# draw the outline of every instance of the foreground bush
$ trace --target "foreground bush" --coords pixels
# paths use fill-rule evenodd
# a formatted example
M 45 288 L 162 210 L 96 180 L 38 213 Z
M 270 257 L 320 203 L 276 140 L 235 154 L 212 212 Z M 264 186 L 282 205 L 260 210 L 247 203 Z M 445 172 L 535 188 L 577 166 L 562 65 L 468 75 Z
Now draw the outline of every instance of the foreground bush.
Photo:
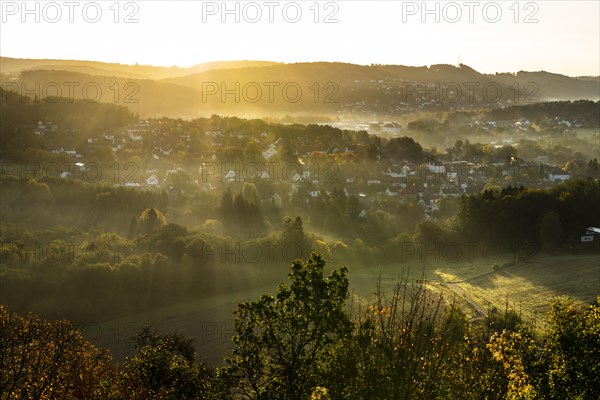
M 3 399 L 104 399 L 110 397 L 116 374 L 116 367 L 108 353 L 100 350 L 82 338 L 81 333 L 73 328 L 68 321 L 45 321 L 31 313 L 26 318 L 10 312 L 0 304 L 0 360 L 1 364 L 0 389 Z

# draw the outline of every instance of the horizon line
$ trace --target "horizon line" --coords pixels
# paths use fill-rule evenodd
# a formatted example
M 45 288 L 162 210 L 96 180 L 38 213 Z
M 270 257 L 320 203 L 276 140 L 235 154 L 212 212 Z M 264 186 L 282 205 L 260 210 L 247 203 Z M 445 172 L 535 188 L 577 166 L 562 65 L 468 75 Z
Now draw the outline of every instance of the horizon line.
M 568 75 L 561 73 L 540 69 L 541 70 L 529 70 L 507 71 L 481 72 L 476 68 L 464 63 L 457 64 L 445 63 L 438 63 L 427 65 L 394 64 L 373 62 L 368 64 L 344 61 L 296 61 L 292 62 L 268 60 L 250 59 L 223 59 L 200 62 L 188 66 L 184 66 L 175 64 L 171 65 L 142 64 L 138 62 L 134 64 L 112 61 L 94 60 L 76 59 L 13 57 L 5 55 L 0 55 L 0 59 L 30 60 L 41 61 L 53 61 L 86 62 L 106 64 L 113 64 L 131 67 L 142 67 L 163 68 L 170 69 L 174 68 L 184 70 L 207 64 L 211 64 L 225 62 L 258 62 L 289 65 L 298 64 L 325 63 L 336 64 L 344 64 L 360 66 L 372 66 L 376 65 L 387 66 L 397 66 L 413 68 L 430 68 L 437 65 L 445 65 L 459 68 L 463 66 L 470 68 L 484 75 L 499 74 L 516 74 L 520 72 L 542 72 L 576 78 L 588 77 L 595 78 L 600 78 L 600 75 Z

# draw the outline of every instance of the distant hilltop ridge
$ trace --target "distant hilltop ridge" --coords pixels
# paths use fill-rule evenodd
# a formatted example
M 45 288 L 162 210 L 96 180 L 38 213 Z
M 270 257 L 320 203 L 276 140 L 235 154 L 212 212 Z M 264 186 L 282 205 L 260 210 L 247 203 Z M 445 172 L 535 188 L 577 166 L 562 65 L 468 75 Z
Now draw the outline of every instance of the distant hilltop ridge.
M 143 116 L 199 116 L 215 113 L 241 116 L 295 114 L 308 113 L 312 114 L 361 115 L 369 114 L 394 115 L 418 112 L 436 112 L 475 109 L 490 109 L 517 104 L 583 99 L 596 101 L 600 100 L 600 77 L 571 77 L 546 71 L 485 74 L 463 64 L 457 65 L 439 64 L 419 67 L 381 64 L 361 65 L 338 62 L 317 62 L 279 63 L 267 61 L 226 61 L 201 64 L 186 68 L 137 65 L 68 60 L 37 60 L 0 57 L 1 85 L 7 91 L 27 92 L 30 98 L 33 89 L 37 98 L 50 97 L 43 89 L 47 86 L 60 87 L 61 82 L 75 82 L 81 87 L 73 94 L 77 98 L 85 98 L 80 88 L 93 83 L 101 94 L 92 101 L 123 104 Z M 65 86 L 63 95 L 69 90 Z
M 480 74 L 476 70 L 465 64 L 454 65 L 448 64 L 433 64 L 429 66 L 407 66 L 391 64 L 372 64 L 368 66 L 343 62 L 306 62 L 286 63 L 270 61 L 250 60 L 226 61 L 216 61 L 201 63 L 188 67 L 173 66 L 169 67 L 144 64 L 127 64 L 82 60 L 44 59 L 28 59 L 4 57 L 0 57 L 0 73 L 7 74 L 12 74 L 35 69 L 46 69 L 80 72 L 94 71 L 99 75 L 104 75 L 108 73 L 118 76 L 130 75 L 143 79 L 162 79 L 180 77 L 210 70 L 275 66 L 321 65 L 367 67 L 404 69 L 408 71 L 444 71 L 460 70 Z M 590 80 L 599 80 L 600 76 L 581 76 L 572 78 Z M 529 73 L 543 73 L 558 76 L 566 76 L 540 70 Z M 520 71 L 516 73 L 498 72 L 495 75 L 502 74 L 518 75 L 527 71 Z
M 250 61 L 246 60 L 234 61 L 219 61 L 196 64 L 190 67 L 183 67 L 173 66 L 169 67 L 137 64 L 132 65 L 128 64 L 112 63 L 98 61 L 76 60 L 46 59 L 25 59 L 5 57 L 0 57 L 0 73 L 7 74 L 13 74 L 28 70 L 40 69 L 45 70 L 59 70 L 94 74 L 97 75 L 120 76 L 144 79 L 161 79 L 187 75 L 213 69 L 250 67 L 263 66 L 277 64 L 276 62 L 266 61 Z

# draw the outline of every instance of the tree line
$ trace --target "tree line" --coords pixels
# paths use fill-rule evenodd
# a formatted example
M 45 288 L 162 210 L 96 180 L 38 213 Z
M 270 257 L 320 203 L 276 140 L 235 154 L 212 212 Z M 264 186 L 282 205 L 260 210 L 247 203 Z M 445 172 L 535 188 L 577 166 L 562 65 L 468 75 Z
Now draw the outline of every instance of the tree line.
M 301 216 L 287 217 L 276 207 L 274 211 L 255 205 L 256 192 L 251 186 L 237 193 L 226 191 L 217 205 L 217 217 L 193 228 L 171 222 L 159 208 L 149 207 L 136 214 L 132 212 L 163 198 L 159 194 L 91 186 L 81 193 L 66 190 L 60 195 L 63 200 L 53 209 L 51 202 L 28 204 L 32 211 L 24 220 L 42 215 L 69 215 L 68 224 L 50 224 L 36 229 L 22 223 L 4 222 L 0 233 L 0 268 L 2 272 L 3 288 L 0 299 L 16 311 L 34 310 L 44 316 L 65 317 L 78 322 L 113 316 L 115 310 L 131 312 L 212 292 L 210 278 L 220 273 L 219 268 L 226 267 L 232 270 L 262 265 L 275 272 L 295 258 L 306 258 L 313 250 L 336 262 L 369 266 L 374 264 L 415 265 L 449 259 L 457 246 L 462 251 L 460 258 L 449 262 L 479 263 L 483 271 L 507 260 L 487 261 L 478 253 L 466 261 L 469 248 L 492 246 L 503 254 L 514 254 L 513 260 L 518 261 L 539 253 L 597 252 L 596 242 L 581 243 L 580 238 L 590 226 L 600 226 L 600 182 L 591 180 L 567 181 L 546 191 L 521 188 L 489 189 L 478 195 L 450 198 L 439 204 L 438 217 L 425 220 L 419 204 L 407 204 L 365 213 L 361 218 L 356 198 L 337 190 L 301 205 L 310 209 L 307 219 Z M 75 221 L 89 221 L 95 216 L 109 228 L 87 228 Z M 48 192 L 44 184 L 28 183 L 32 192 Z M 12 202 L 23 208 L 23 201 L 7 190 Z M 335 241 L 326 240 L 323 232 L 335 232 Z M 81 213 L 65 208 L 69 203 L 81 208 Z M 111 218 L 118 221 L 118 230 L 110 229 Z M 423 258 L 422 249 L 435 253 Z M 130 200 L 124 202 L 122 196 L 131 196 Z M 44 199 L 34 195 L 39 203 Z

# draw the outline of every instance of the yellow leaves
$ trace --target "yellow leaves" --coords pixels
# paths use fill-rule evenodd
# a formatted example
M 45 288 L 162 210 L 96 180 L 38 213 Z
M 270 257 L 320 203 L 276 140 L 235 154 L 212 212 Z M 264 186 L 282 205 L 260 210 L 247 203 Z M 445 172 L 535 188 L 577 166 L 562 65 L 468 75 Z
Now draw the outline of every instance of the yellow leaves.
M 330 397 L 328 393 L 328 389 L 323 387 L 317 386 L 312 391 L 311 395 L 310 400 L 330 400 Z
M 4 380 L 10 388 L 14 383 L 20 388 L 8 398 L 21 398 L 21 393 L 40 393 L 39 399 L 75 398 L 74 390 L 88 398 L 94 390 L 94 382 L 98 382 L 102 374 L 107 374 L 110 369 L 110 357 L 82 339 L 80 333 L 76 331 L 65 321 L 52 322 L 43 320 L 32 314 L 24 317 L 8 312 L 3 307 L 2 331 L 7 333 L 0 339 L 14 350 L 3 362 L 3 366 L 9 371 Z
M 525 370 L 523 358 L 523 348 L 527 343 L 527 339 L 521 334 L 517 332 L 508 332 L 504 330 L 501 335 L 497 333 L 492 336 L 487 346 L 495 360 L 501 362 L 503 367 L 506 371 L 509 381 L 507 396 L 508 399 L 526 399 L 535 397 L 535 390 L 530 382 L 530 378 Z
M 389 318 L 391 317 L 392 313 L 392 307 L 385 307 L 381 305 L 377 306 L 373 305 L 371 305 L 367 307 L 367 311 L 375 316 L 383 316 Z

